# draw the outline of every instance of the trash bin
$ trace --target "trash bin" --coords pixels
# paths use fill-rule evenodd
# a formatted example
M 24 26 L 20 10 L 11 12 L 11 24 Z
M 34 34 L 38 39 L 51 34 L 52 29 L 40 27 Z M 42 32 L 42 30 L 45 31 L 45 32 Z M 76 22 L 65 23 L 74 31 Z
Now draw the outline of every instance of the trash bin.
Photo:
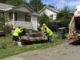
M 26 33 L 30 33 L 29 32 L 26 28 L 21 29 L 23 30 L 22 33 L 19 33 L 20 39 L 22 35 L 23 37 Z
M 57 29 L 58 35 L 59 40 L 60 39 L 64 39 L 65 37 L 65 29 L 67 28 L 63 27 L 61 27 Z

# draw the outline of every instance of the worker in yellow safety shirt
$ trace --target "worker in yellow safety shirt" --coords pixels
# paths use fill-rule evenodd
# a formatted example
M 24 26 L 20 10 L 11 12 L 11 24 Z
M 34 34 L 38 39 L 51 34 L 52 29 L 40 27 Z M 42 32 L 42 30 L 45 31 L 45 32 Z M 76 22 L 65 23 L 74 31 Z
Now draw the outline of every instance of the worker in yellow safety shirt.
M 47 33 L 49 43 L 51 43 L 51 41 L 53 33 L 49 28 L 45 28 L 45 32 Z
M 18 26 L 20 27 L 16 28 L 13 34 L 13 45 L 14 45 L 16 41 L 18 45 L 19 37 L 19 33 L 23 33 L 22 32 L 20 28 L 22 27 Z
M 47 28 L 46 24 L 44 24 L 42 25 L 42 29 L 45 33 L 45 28 Z
M 47 24 L 43 24 L 41 29 L 47 34 L 45 35 L 49 37 L 48 38 L 49 43 L 51 43 L 51 41 L 53 33 L 46 25 Z

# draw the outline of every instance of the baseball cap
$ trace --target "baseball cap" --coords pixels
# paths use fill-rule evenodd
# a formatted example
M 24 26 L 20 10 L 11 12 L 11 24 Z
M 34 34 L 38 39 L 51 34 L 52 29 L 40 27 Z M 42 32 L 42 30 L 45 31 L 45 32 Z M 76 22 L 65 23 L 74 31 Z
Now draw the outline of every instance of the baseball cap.
M 18 28 L 21 28 L 19 25 Z

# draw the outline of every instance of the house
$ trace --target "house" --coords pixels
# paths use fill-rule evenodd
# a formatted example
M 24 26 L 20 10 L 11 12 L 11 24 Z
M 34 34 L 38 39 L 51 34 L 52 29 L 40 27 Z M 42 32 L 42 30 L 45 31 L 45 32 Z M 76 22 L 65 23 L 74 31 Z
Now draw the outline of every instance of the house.
M 60 9 L 52 8 L 54 7 L 50 7 L 44 6 L 46 7 L 42 7 L 44 8 L 42 9 L 38 12 L 40 17 L 41 15 L 45 14 L 44 13 L 49 17 L 51 21 L 55 20 L 58 12 L 60 11 Z
M 25 4 L 20 5 L 18 6 L 14 6 L 1 3 L 0 4 L 0 13 L 5 14 L 7 17 L 8 15 L 9 20 L 10 20 L 9 24 L 13 26 L 13 28 L 18 28 L 16 27 L 21 26 L 23 28 L 25 28 L 33 30 L 37 30 L 37 18 L 38 14 L 31 9 L 30 7 Z
M 73 10 L 69 10 L 69 14 L 72 16 L 73 16 L 76 10 L 77 9 L 71 9 Z

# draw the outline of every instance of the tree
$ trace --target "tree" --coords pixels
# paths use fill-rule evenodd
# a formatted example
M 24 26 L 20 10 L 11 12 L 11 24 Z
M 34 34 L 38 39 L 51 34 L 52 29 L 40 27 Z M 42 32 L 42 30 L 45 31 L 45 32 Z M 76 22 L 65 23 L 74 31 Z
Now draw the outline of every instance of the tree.
M 0 0 L 0 3 L 4 3 L 9 0 Z
M 47 26 L 48 25 L 49 19 L 49 17 L 45 14 L 42 15 L 38 17 L 38 22 L 40 23 L 41 27 L 44 22 Z
M 54 8 L 54 6 L 48 5 L 48 7 L 50 7 Z
M 42 4 L 41 0 L 30 0 L 30 4 L 33 6 L 31 8 L 36 12 L 37 12 L 42 9 L 42 8 L 46 5 Z
M 23 4 L 27 4 L 26 0 L 10 0 L 6 2 L 7 4 L 17 6 Z
M 68 8 L 66 5 L 63 10 L 58 13 L 57 14 L 57 20 L 60 21 L 61 21 L 63 27 L 67 27 L 72 17 L 71 16 L 69 13 Z

